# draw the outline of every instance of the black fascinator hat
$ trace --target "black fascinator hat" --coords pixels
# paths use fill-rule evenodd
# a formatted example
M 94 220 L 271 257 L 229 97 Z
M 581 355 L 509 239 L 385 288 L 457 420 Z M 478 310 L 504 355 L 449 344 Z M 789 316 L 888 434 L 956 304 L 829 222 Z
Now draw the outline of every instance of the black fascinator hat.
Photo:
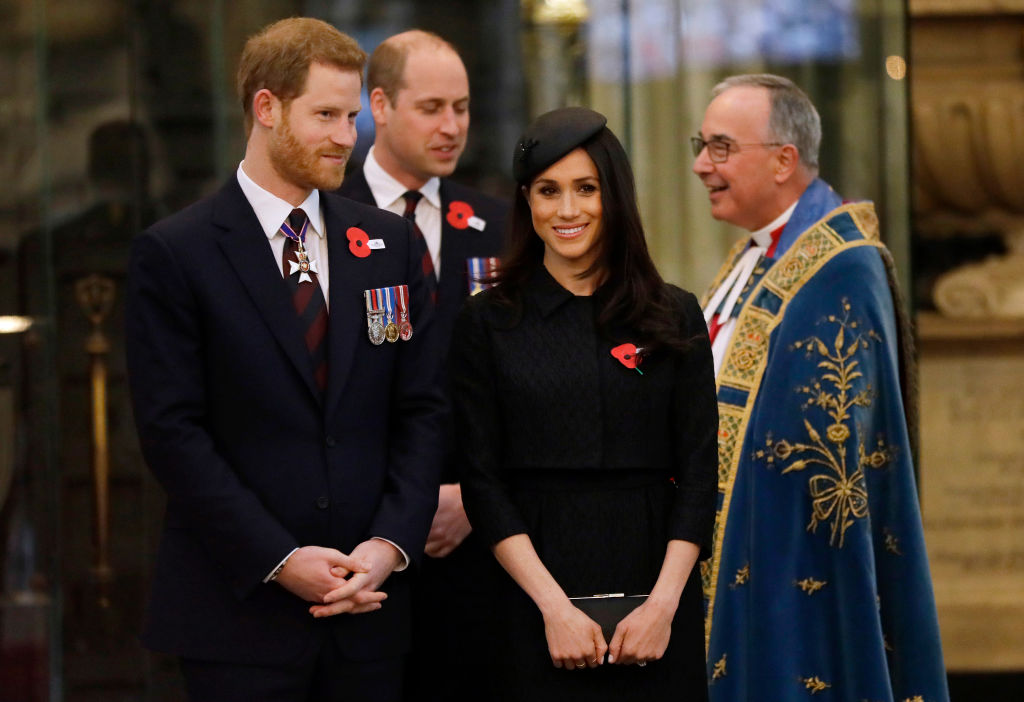
M 595 135 L 605 127 L 607 119 L 598 112 L 582 107 L 566 107 L 547 112 L 536 118 L 526 129 L 517 143 L 513 157 L 513 176 L 520 185 L 528 185 L 534 178 L 548 167 Z

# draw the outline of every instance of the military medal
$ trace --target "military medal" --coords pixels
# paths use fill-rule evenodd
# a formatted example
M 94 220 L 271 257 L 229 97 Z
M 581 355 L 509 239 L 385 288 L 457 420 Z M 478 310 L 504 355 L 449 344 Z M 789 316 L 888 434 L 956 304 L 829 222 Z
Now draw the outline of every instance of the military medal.
M 309 225 L 309 220 L 305 219 L 301 230 L 297 235 L 287 221 L 282 224 L 281 230 L 286 236 L 294 241 L 298 244 L 298 248 L 295 261 L 289 261 L 290 268 L 289 275 L 294 275 L 297 271 L 299 274 L 299 283 L 306 282 L 313 282 L 309 273 L 318 273 L 317 265 L 317 261 L 310 259 L 304 245 L 304 241 Z
M 379 290 L 383 294 L 385 314 L 387 323 L 385 327 L 385 338 L 389 343 L 393 343 L 397 342 L 400 336 L 399 326 L 395 323 L 394 287 L 390 287 Z
M 399 322 L 399 329 L 400 337 L 403 341 L 407 341 L 412 337 L 413 329 L 411 324 L 408 303 L 408 285 L 396 286 L 397 298 L 397 307 Z
M 385 330 L 382 321 L 384 314 L 383 310 L 379 306 L 377 294 L 378 290 L 365 290 L 364 296 L 367 313 L 368 335 L 370 342 L 375 345 L 381 345 L 385 338 Z
M 470 295 L 474 295 L 487 289 L 493 286 L 493 283 L 488 282 L 497 269 L 500 262 L 499 258 L 495 257 L 472 257 L 467 259 L 467 267 L 468 291 Z

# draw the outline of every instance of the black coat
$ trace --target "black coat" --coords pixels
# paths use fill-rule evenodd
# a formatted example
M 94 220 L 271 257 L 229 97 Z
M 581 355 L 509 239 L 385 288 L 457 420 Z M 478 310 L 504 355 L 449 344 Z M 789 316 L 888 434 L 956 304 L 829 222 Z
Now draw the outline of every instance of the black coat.
M 289 661 L 305 651 L 314 635 L 334 633 L 344 655 L 360 660 L 397 656 L 408 647 L 408 574 L 394 573 L 383 586 L 390 596 L 379 613 L 314 620 L 305 603 L 276 584 L 261 581 L 292 548 L 316 544 L 346 552 L 373 535 L 395 541 L 412 559 L 418 559 L 436 506 L 443 402 L 438 389 L 432 315 L 409 225 L 402 218 L 328 194 L 321 193 L 330 267 L 327 389 L 321 399 L 288 289 L 253 210 L 234 177 L 218 193 L 147 229 L 133 244 L 127 311 L 127 356 L 136 419 L 145 459 L 168 494 L 167 511 L 143 638 L 151 648 L 192 658 L 268 664 Z M 363 289 L 409 284 L 414 334 L 410 341 L 373 346 L 368 339 Z M 362 259 L 351 254 L 345 232 L 356 225 L 386 245 Z
M 601 338 L 591 317 L 583 317 L 571 302 L 574 297 L 540 266 L 522 293 L 520 311 L 496 303 L 491 290 L 471 299 L 460 316 L 448 360 L 456 419 L 466 467 L 463 485 L 464 502 L 474 528 L 491 544 L 528 530 L 511 495 L 514 484 L 523 473 L 579 471 L 580 475 L 597 471 L 660 471 L 675 483 L 676 495 L 667 532 L 668 538 L 687 540 L 702 547 L 702 557 L 708 557 L 715 510 L 717 467 L 717 406 L 710 348 L 701 310 L 694 296 L 675 287 L 670 290 L 693 346 L 683 355 L 660 350 L 644 358 L 638 370 L 627 368 L 611 354 L 611 349 L 630 338 L 626 330 L 619 339 Z

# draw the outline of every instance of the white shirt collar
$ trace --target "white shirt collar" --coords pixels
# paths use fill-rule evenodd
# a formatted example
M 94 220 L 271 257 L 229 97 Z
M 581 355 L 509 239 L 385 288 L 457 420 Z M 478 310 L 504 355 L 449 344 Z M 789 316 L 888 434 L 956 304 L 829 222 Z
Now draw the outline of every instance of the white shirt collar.
M 388 208 L 402 197 L 409 189 L 384 170 L 375 157 L 374 150 L 372 145 L 364 161 L 363 168 L 364 176 L 379 208 Z M 432 205 L 439 210 L 441 206 L 439 193 L 440 181 L 439 177 L 431 177 L 419 190 L 425 199 Z
M 276 236 L 282 224 L 294 208 L 291 204 L 271 193 L 254 182 L 244 171 L 244 160 L 237 169 L 237 178 L 243 193 L 252 207 L 266 235 L 270 239 Z M 321 239 L 324 234 L 320 204 L 319 190 L 314 189 L 306 199 L 298 207 L 306 213 L 311 228 Z
M 774 220 L 767 225 L 751 233 L 751 237 L 758 246 L 769 248 L 772 243 L 772 232 L 787 223 L 795 209 L 798 201 L 796 201 Z

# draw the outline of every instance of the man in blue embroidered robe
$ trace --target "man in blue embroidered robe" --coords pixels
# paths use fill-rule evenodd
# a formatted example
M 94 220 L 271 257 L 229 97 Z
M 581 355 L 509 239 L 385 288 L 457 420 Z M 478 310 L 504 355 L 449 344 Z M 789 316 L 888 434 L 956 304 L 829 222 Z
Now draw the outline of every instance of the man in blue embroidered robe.
M 903 391 L 907 386 L 890 255 L 879 240 L 877 217 L 870 203 L 846 203 L 816 174 L 821 119 L 805 94 L 787 79 L 764 74 L 731 77 L 715 88 L 698 137 L 694 137 L 695 171 L 708 189 L 712 215 L 752 232 L 733 249 L 703 303 L 713 341 L 720 412 L 719 509 L 713 556 L 704 574 L 707 603 L 709 683 L 713 702 L 819 700 L 889 702 L 945 702 L 948 698 L 935 607 L 923 539 Z

